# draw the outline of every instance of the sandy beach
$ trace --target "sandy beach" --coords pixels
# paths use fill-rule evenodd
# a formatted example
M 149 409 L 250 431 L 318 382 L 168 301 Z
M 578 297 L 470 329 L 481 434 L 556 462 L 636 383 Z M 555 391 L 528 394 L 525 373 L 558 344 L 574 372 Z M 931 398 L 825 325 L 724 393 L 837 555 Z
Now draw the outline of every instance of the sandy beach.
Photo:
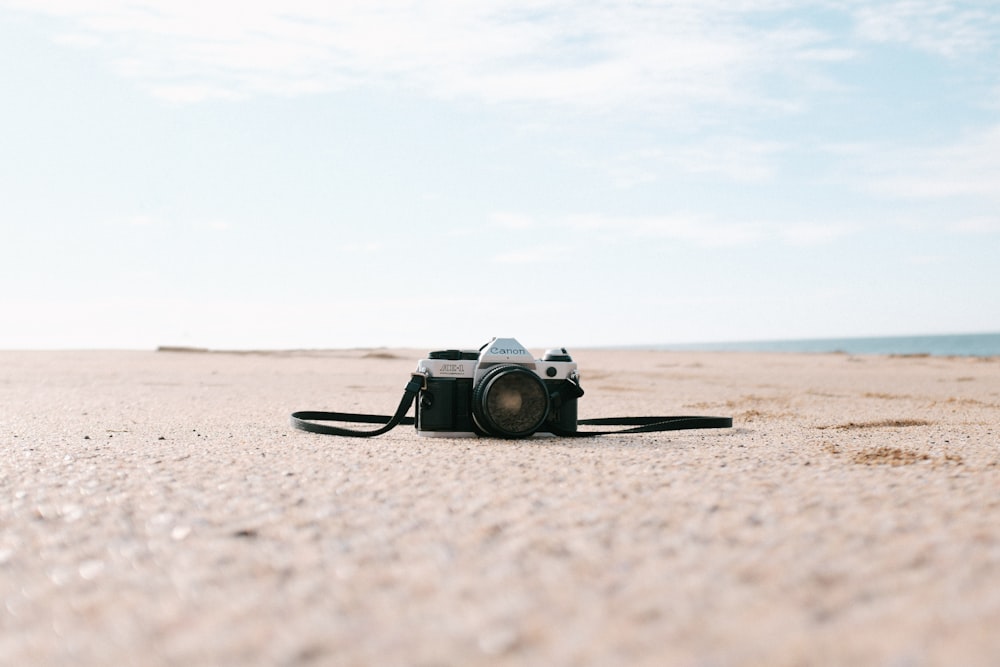
M 1000 359 L 572 350 L 583 374 L 580 418 L 648 414 L 732 415 L 734 429 L 576 439 L 429 439 L 404 426 L 376 439 L 335 438 L 293 430 L 288 413 L 302 409 L 386 413 L 393 410 L 422 350 L 353 350 L 324 352 L 224 353 L 189 351 L 0 352 L 0 665 L 455 665 L 1000 665 Z

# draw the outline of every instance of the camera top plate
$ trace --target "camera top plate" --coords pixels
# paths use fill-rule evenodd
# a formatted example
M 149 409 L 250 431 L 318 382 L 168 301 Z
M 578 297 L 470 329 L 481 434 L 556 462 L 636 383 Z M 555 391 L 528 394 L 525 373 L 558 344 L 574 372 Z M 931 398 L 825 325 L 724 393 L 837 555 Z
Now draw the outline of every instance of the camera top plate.
M 534 358 L 529 351 L 525 348 L 514 338 L 494 338 L 481 349 L 478 357 L 481 364 L 510 363 L 533 365 Z

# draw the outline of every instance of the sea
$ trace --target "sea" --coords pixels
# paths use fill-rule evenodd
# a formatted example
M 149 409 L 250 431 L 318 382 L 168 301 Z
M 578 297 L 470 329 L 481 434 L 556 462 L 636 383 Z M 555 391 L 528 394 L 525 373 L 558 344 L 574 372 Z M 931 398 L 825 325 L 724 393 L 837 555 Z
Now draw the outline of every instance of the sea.
M 863 355 L 913 355 L 980 357 L 1000 356 L 1000 333 L 982 333 L 976 334 L 932 335 L 784 340 L 677 344 L 651 346 L 645 349 L 688 351 L 718 351 L 840 353 Z

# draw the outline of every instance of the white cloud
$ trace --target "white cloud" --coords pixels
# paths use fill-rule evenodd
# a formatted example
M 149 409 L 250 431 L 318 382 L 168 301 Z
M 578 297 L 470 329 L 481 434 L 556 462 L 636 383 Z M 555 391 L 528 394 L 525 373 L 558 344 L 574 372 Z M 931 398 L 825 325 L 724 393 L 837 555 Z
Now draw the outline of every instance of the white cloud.
M 178 104 L 259 94 L 292 95 L 365 86 L 410 87 L 444 98 L 464 97 L 493 102 L 535 102 L 569 104 L 588 109 L 654 107 L 665 113 L 694 106 L 791 108 L 786 101 L 769 98 L 759 80 L 763 76 L 789 76 L 788 63 L 850 58 L 850 51 L 830 44 L 824 32 L 769 20 L 789 3 L 765 0 L 737 3 L 715 1 L 570 3 L 565 0 L 510 0 L 500 3 L 395 0 L 382 2 L 297 0 L 210 3 L 185 0 L 5 0 L 4 6 L 61 17 L 65 25 L 61 39 L 78 45 L 105 49 L 118 71 L 154 95 Z M 749 18 L 767 16 L 772 28 L 752 27 Z
M 771 181 L 777 173 L 778 161 L 787 148 L 783 143 L 772 141 L 759 141 L 737 136 L 709 136 L 696 143 L 692 141 L 659 147 L 647 147 L 622 153 L 608 160 L 593 161 L 590 166 L 608 174 L 608 178 L 613 186 L 620 189 L 628 189 L 648 184 L 672 179 L 677 172 L 681 173 L 719 177 L 738 183 L 760 183 Z
M 628 217 L 593 215 L 577 215 L 566 218 L 560 224 L 582 233 L 597 234 L 608 241 L 638 239 L 652 240 L 667 239 L 708 247 L 733 246 L 754 243 L 774 235 L 770 225 L 756 222 L 721 222 L 691 215 L 640 216 Z
M 775 169 L 774 159 L 786 148 L 780 143 L 774 142 L 749 140 L 738 137 L 714 137 L 695 146 L 685 146 L 672 153 L 669 160 L 677 167 L 690 173 L 717 174 L 738 182 L 762 182 L 773 179 Z
M 712 217 L 691 215 L 635 216 L 609 216 L 589 214 L 568 216 L 551 224 L 555 227 L 569 228 L 576 233 L 595 236 L 607 243 L 636 241 L 647 242 L 667 240 L 707 247 L 739 246 L 774 242 L 796 246 L 828 244 L 859 231 L 858 225 L 836 222 L 807 222 L 739 221 L 722 221 Z
M 894 2 L 873 3 L 863 2 L 854 12 L 857 32 L 862 38 L 876 42 L 902 43 L 927 52 L 947 57 L 971 55 L 997 48 L 1000 32 L 1000 17 L 992 0 L 957 4 L 938 0 L 898 0 Z
M 59 17 L 60 23 L 52 38 L 63 44 L 102 50 L 117 72 L 154 96 L 179 104 L 264 94 L 285 96 L 344 90 L 362 86 L 412 89 L 443 98 L 464 98 L 497 103 L 540 103 L 570 105 L 578 110 L 651 109 L 663 114 L 697 110 L 687 118 L 707 122 L 733 108 L 783 113 L 800 111 L 810 90 L 837 90 L 839 85 L 824 72 L 825 65 L 859 57 L 859 50 L 872 43 L 902 43 L 943 57 L 989 57 L 1000 43 L 1000 17 L 991 0 L 957 4 L 940 0 L 899 0 L 877 3 L 849 0 L 821 1 L 822 14 L 789 0 L 710 0 L 570 2 L 566 0 L 509 0 L 487 3 L 434 0 L 418 3 L 407 0 L 268 0 L 203 2 L 192 0 L 0 0 L 0 7 Z M 853 23 L 858 42 L 822 17 L 831 14 Z
M 210 84 L 186 83 L 182 84 L 155 84 L 143 86 L 147 91 L 155 97 L 171 103 L 181 105 L 202 102 L 214 99 L 227 100 L 235 100 L 244 97 L 242 94 Z
M 936 255 L 926 254 L 920 255 L 912 255 L 906 258 L 906 262 L 911 265 L 922 267 L 929 267 L 942 265 L 950 262 L 953 258 L 947 255 L 935 254 Z
M 53 41 L 58 44 L 86 48 L 91 48 L 103 46 L 105 42 L 98 36 L 93 34 L 76 32 L 66 33 L 58 34 L 53 37 Z
M 496 263 L 507 264 L 530 264 L 549 263 L 561 259 L 562 254 L 559 250 L 555 250 L 547 248 L 532 248 L 532 249 L 512 251 L 500 253 L 492 257 L 492 261 Z
M 835 241 L 858 231 L 858 226 L 849 224 L 798 223 L 798 224 L 783 225 L 778 227 L 777 236 L 790 245 L 797 245 L 801 246 L 826 244 Z
M 521 230 L 530 229 L 534 224 L 532 217 L 524 214 L 505 212 L 494 212 L 490 217 L 492 223 L 503 228 Z
M 1000 215 L 995 215 L 991 217 L 985 216 L 968 218 L 955 222 L 951 227 L 956 231 L 968 234 L 993 234 L 1000 233 Z
M 227 219 L 213 218 L 197 219 L 186 221 L 171 220 L 163 217 L 146 213 L 140 213 L 126 218 L 109 221 L 112 226 L 123 226 L 137 229 L 158 230 L 168 229 L 175 233 L 182 234 L 190 231 L 197 232 L 230 232 L 237 229 L 237 225 Z
M 152 216 L 144 214 L 139 214 L 131 217 L 124 221 L 124 225 L 135 227 L 151 227 L 163 225 L 162 221 Z
M 216 232 L 228 232 L 235 229 L 235 225 L 227 220 L 214 219 L 212 220 L 208 220 L 203 223 L 204 228 Z
M 876 192 L 902 198 L 915 199 L 927 199 L 957 197 L 983 198 L 989 201 L 1000 202 L 1000 124 L 968 135 L 950 144 L 917 148 L 896 149 L 884 147 L 871 147 L 862 161 L 865 171 L 872 180 L 872 187 Z
M 338 250 L 345 253 L 356 254 L 370 254 L 381 251 L 384 247 L 382 243 L 376 242 L 359 242 L 355 243 L 351 243 L 341 244 L 337 246 Z

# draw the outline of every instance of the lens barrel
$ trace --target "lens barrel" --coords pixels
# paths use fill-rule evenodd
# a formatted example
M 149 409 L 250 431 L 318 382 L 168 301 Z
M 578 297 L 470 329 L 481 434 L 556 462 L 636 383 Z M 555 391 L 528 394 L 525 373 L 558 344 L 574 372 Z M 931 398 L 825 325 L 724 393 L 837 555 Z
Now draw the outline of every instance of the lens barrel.
M 549 414 L 549 392 L 543 381 L 531 369 L 515 365 L 501 365 L 488 369 L 473 389 L 473 415 L 476 422 L 487 434 L 507 438 L 518 438 L 530 436 L 544 424 Z

